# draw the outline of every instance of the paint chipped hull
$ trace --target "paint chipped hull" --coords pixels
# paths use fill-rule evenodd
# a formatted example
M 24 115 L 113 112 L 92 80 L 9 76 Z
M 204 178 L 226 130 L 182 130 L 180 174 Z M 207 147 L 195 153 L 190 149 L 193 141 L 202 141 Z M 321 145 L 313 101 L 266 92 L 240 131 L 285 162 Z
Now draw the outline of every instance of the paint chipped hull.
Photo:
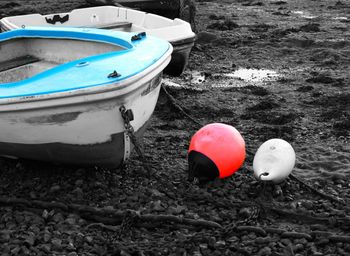
M 11 158 L 23 158 L 62 164 L 86 166 L 99 166 L 109 168 L 115 168 L 121 165 L 125 161 L 124 156 L 124 149 L 125 145 L 124 136 L 124 132 L 118 133 L 110 136 L 110 140 L 100 143 L 88 145 L 80 145 L 57 142 L 53 143 L 33 144 L 9 143 L 0 142 L 0 152 L 3 156 Z M 138 138 L 142 136 L 146 129 L 148 121 L 135 133 Z
M 5 107 L 0 105 L 0 156 L 32 159 L 59 163 L 79 165 L 92 165 L 108 167 L 118 167 L 128 158 L 127 147 L 132 147 L 125 138 L 124 131 L 124 123 L 119 109 L 122 105 L 133 111 L 134 119 L 131 123 L 135 130 L 137 137 L 141 137 L 154 110 L 159 94 L 161 79 L 159 75 L 145 81 L 134 91 L 126 95 L 112 95 L 107 99 L 102 95 L 82 95 L 77 97 L 72 104 L 52 105 L 52 99 L 46 107 L 44 101 L 31 109 L 27 109 L 24 105 L 10 111 L 2 111 Z

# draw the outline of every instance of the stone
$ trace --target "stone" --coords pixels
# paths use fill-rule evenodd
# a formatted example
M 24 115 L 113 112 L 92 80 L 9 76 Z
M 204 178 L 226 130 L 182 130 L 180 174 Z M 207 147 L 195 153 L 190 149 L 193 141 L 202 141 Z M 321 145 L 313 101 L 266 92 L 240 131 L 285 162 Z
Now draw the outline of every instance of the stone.
M 160 200 L 156 200 L 158 201 L 153 202 L 152 209 L 156 211 L 164 211 L 164 207 L 161 205 L 161 201 Z
M 55 248 L 56 249 L 61 249 L 62 247 L 62 240 L 57 238 L 53 238 L 51 241 L 51 243 Z
M 169 207 L 168 211 L 169 213 L 170 214 L 177 215 L 182 213 L 186 211 L 187 207 L 178 205 L 175 207 Z
M 50 242 L 51 236 L 51 234 L 49 232 L 45 232 L 43 238 L 43 239 L 46 244 L 49 240 Z
M 64 218 L 62 214 L 60 213 L 56 213 L 53 217 L 53 221 L 57 223 L 63 222 L 64 220 Z
M 19 253 L 21 249 L 19 246 L 17 246 L 11 250 L 11 255 L 15 255 L 19 254 Z
M 80 179 L 76 181 L 75 184 L 78 188 L 79 187 L 83 185 L 83 183 L 84 183 L 82 179 Z
M 72 191 L 73 195 L 75 195 L 77 199 L 82 199 L 84 194 L 83 190 L 81 189 L 83 188 L 78 187 Z
M 38 245 L 38 248 L 42 251 L 47 253 L 51 253 L 51 245 L 49 244 L 42 244 Z
M 85 239 L 85 241 L 89 242 L 87 243 L 92 243 L 93 239 L 91 236 L 86 236 Z
M 35 242 L 36 238 L 35 239 L 35 234 L 31 232 L 25 239 L 24 243 L 25 241 L 25 245 L 26 244 L 30 246 L 33 246 Z
M 65 222 L 70 225 L 75 225 L 76 223 L 76 219 L 75 219 L 71 217 L 67 218 L 66 217 Z
M 59 185 L 55 185 L 50 188 L 50 193 L 54 193 L 58 192 L 61 188 Z
M 267 247 L 265 247 L 260 250 L 259 251 L 257 255 L 260 256 L 267 256 L 272 254 L 272 252 L 271 248 Z

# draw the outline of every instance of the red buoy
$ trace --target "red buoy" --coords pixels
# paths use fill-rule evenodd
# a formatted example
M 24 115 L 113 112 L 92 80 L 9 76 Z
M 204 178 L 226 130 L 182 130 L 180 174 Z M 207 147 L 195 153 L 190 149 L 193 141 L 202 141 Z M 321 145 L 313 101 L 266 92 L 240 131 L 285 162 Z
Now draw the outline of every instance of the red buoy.
M 216 178 L 225 178 L 230 176 L 240 168 L 244 161 L 245 157 L 245 143 L 243 138 L 239 132 L 232 126 L 220 123 L 212 123 L 203 127 L 195 133 L 191 140 L 188 153 L 189 171 L 189 180 L 193 180 L 194 176 L 201 180 L 212 180 Z

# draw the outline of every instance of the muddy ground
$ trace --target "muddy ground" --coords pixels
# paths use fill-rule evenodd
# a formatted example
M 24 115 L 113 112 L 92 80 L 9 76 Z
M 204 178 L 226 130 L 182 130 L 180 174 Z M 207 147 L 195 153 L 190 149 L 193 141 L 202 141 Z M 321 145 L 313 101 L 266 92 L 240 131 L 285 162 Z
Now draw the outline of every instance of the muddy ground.
M 350 5 L 348 1 L 322 0 L 234 0 L 206 1 L 197 1 L 197 24 L 198 40 L 192 52 L 187 72 L 179 78 L 166 78 L 179 86 L 165 87 L 177 101 L 171 101 L 162 90 L 150 127 L 143 138 L 144 152 L 156 175 L 148 179 L 142 161 L 135 154 L 123 171 L 67 167 L 21 160 L 0 159 L 0 250 L 3 255 L 308 255 L 350 255 L 350 144 L 350 68 Z M 178 104 L 199 123 L 223 122 L 234 126 L 244 137 L 247 149 L 247 158 L 241 169 L 230 178 L 199 186 L 186 184 L 187 152 L 190 138 L 200 126 L 189 119 L 177 108 Z M 263 141 L 276 137 L 290 141 L 297 154 L 297 163 L 292 175 L 311 185 L 309 188 L 294 178 L 289 178 L 279 187 L 258 182 L 252 175 L 253 154 Z M 88 6 L 84 1 L 32 1 L 0 1 L 0 16 L 34 12 L 50 13 Z M 264 81 L 247 81 L 229 76 L 240 68 L 253 69 L 269 69 L 280 75 Z M 204 228 L 189 222 L 179 223 L 159 220 L 161 213 L 191 219 L 204 219 L 206 226 L 217 223 L 226 228 Z M 7 198 L 21 198 L 20 203 L 13 200 L 5 202 Z M 156 218 L 145 218 L 147 213 Z M 138 211 L 140 215 L 126 209 Z M 51 202 L 62 202 L 55 205 Z

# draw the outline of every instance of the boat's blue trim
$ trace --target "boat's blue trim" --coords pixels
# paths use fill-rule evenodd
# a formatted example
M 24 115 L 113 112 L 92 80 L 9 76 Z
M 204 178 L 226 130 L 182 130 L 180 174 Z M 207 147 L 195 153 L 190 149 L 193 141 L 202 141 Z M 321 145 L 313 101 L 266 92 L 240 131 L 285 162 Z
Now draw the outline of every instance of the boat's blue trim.
M 16 38 L 53 38 L 65 38 L 81 40 L 98 41 L 107 43 L 116 44 L 128 49 L 133 47 L 130 34 L 125 32 L 120 32 L 104 30 L 92 28 L 85 28 L 63 27 L 57 27 L 53 28 L 49 27 L 27 27 L 24 29 L 16 29 L 11 31 L 0 33 L 0 41 L 10 40 Z
M 25 37 L 64 38 L 83 40 L 103 41 L 120 45 L 123 43 L 127 50 L 106 53 L 77 60 L 60 65 L 36 75 L 28 79 L 12 83 L 0 84 L 0 98 L 6 98 L 23 97 L 54 93 L 74 90 L 96 86 L 110 84 L 127 79 L 141 72 L 156 62 L 168 51 L 170 46 L 167 41 L 152 37 L 147 36 L 141 40 L 131 42 L 131 37 L 135 33 L 130 33 L 115 31 L 92 29 L 67 28 L 52 29 L 44 28 L 26 28 L 7 32 L 0 34 L 0 41 L 14 38 Z M 108 78 L 108 74 L 114 71 L 115 69 L 121 76 L 113 78 Z M 83 62 L 87 62 L 82 65 L 78 65 Z

